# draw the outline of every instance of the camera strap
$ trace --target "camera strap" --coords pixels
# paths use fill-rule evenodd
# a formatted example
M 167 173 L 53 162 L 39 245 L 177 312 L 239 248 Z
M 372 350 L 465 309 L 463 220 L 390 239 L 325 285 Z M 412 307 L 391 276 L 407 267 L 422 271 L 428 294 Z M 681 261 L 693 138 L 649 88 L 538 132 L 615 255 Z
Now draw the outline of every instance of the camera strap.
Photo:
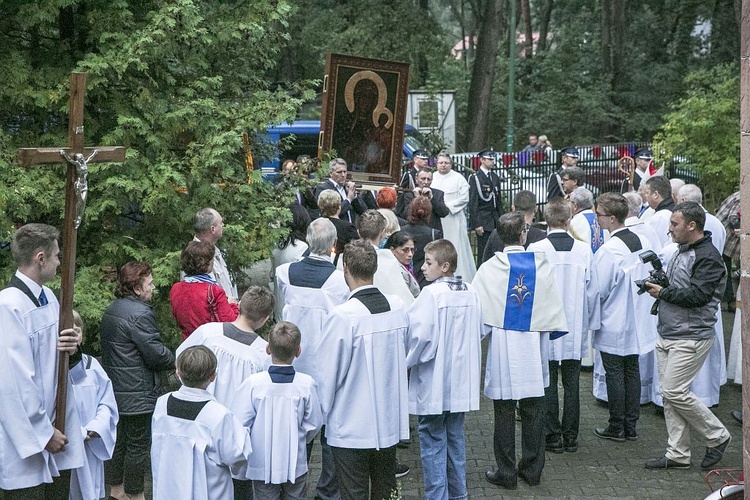
M 617 232 L 612 236 L 620 238 L 630 251 L 632 253 L 642 250 L 642 245 L 640 240 L 636 234 L 626 228 L 626 229 Z

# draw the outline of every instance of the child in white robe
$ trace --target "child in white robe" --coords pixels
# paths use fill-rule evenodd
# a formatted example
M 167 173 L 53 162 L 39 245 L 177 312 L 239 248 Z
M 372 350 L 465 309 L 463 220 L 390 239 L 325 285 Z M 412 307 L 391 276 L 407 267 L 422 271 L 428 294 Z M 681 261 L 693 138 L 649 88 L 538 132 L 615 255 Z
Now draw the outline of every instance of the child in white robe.
M 307 459 L 307 443 L 312 441 L 322 426 L 322 419 L 315 381 L 308 375 L 296 371 L 291 362 L 300 354 L 301 333 L 294 324 L 282 321 L 276 324 L 270 333 L 267 349 L 272 358 L 272 364 L 267 371 L 251 375 L 238 389 L 232 407 L 234 413 L 249 430 L 254 451 L 248 463 L 246 477 L 252 481 L 255 500 L 274 499 L 306 499 Z
M 203 500 L 234 500 L 232 472 L 240 473 L 245 466 L 252 450 L 249 433 L 228 409 L 216 401 L 206 389 L 216 378 L 217 360 L 212 351 L 204 346 L 196 346 L 185 350 L 177 357 L 176 372 L 183 384 L 179 390 L 160 397 L 157 401 L 153 416 L 151 456 L 154 500 L 182 499 Z
M 482 322 L 480 299 L 476 292 L 454 274 L 458 264 L 458 255 L 453 244 L 445 239 L 428 243 L 425 248 L 425 259 L 422 269 L 425 278 L 433 283 L 425 287 L 409 309 L 412 339 L 407 356 L 407 367 L 411 368 L 409 383 L 409 413 L 417 415 L 421 457 L 424 471 L 425 498 L 435 499 L 466 498 L 466 454 L 463 424 L 465 412 L 479 410 Z
M 104 461 L 111 459 L 116 441 L 116 428 L 119 416 L 111 381 L 100 364 L 94 357 L 84 354 L 80 362 L 70 369 L 69 377 L 81 424 L 81 432 L 84 443 L 84 466 L 71 470 L 70 500 L 98 500 L 105 497 Z M 73 311 L 74 325 L 83 329 L 83 320 L 77 312 Z

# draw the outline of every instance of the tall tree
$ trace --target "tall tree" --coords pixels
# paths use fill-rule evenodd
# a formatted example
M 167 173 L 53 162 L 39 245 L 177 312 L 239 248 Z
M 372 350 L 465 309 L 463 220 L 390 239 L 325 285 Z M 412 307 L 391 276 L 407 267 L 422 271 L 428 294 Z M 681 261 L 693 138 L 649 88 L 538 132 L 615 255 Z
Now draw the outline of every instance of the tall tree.
M 487 145 L 491 98 L 500 39 L 502 33 L 503 0 L 485 0 L 484 11 L 478 33 L 475 59 L 473 65 L 468 97 L 468 104 L 465 130 L 468 150 L 477 151 Z
M 531 12 L 529 0 L 520 0 L 520 8 L 522 19 L 524 24 L 525 42 L 524 46 L 525 46 L 524 54 L 526 58 L 533 58 L 533 34 Z

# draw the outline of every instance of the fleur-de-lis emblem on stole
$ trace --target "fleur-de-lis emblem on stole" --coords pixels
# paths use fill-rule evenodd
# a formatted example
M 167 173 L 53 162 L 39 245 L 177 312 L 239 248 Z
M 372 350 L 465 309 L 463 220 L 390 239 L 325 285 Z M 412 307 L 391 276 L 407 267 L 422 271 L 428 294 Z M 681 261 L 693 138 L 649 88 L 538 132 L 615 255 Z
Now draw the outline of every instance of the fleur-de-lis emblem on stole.
M 525 299 L 532 295 L 527 286 L 523 282 L 525 276 L 524 274 L 520 274 L 517 279 L 516 285 L 512 287 L 513 293 L 510 294 L 509 297 L 517 302 L 518 307 L 521 308 Z

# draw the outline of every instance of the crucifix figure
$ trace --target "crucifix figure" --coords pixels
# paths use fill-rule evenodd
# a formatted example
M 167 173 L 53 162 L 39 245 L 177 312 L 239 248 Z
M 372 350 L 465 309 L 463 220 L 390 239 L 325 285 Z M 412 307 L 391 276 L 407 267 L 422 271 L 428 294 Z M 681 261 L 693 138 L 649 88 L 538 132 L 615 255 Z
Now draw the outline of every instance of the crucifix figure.
M 84 101 L 86 89 L 86 73 L 71 73 L 69 108 L 68 144 L 65 148 L 19 148 L 18 153 L 18 164 L 24 166 L 66 163 L 67 167 L 64 224 L 62 235 L 63 242 L 62 251 L 60 313 L 59 326 L 60 330 L 73 328 L 73 300 L 77 239 L 77 230 L 82 220 L 88 191 L 88 164 L 94 162 L 125 162 L 125 147 L 84 147 Z M 62 351 L 59 356 L 56 404 L 55 427 L 65 435 L 65 412 L 67 396 L 67 380 L 69 364 L 68 354 Z

